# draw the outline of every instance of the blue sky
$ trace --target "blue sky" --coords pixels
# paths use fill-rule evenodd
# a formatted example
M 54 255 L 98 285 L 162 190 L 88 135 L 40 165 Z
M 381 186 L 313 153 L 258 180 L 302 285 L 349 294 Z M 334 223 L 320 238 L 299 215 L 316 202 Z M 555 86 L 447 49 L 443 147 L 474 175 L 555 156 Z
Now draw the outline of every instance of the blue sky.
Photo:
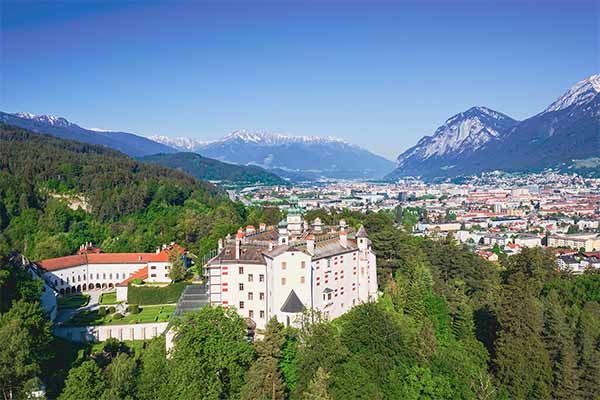
M 599 6 L 597 1 L 431 1 L 409 2 L 285 1 L 274 2 L 227 1 L 111 2 L 73 1 L 53 2 L 1 1 L 0 110 L 9 112 L 24 111 L 63 116 L 86 127 L 123 130 L 145 135 L 159 134 L 214 139 L 237 129 L 277 131 L 300 135 L 337 136 L 393 158 L 444 122 L 447 118 L 474 105 L 484 105 L 520 119 L 539 112 L 574 83 L 600 70 Z

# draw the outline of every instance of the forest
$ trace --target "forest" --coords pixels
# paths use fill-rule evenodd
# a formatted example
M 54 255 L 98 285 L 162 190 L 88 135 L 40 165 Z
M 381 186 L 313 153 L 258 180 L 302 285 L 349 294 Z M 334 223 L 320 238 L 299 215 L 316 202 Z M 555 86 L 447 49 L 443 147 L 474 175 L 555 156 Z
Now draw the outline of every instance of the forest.
M 542 249 L 532 249 L 492 264 L 467 251 L 451 237 L 439 240 L 412 237 L 401 226 L 407 219 L 401 210 L 363 214 L 348 211 L 318 210 L 307 213 L 308 220 L 319 216 L 328 224 L 343 218 L 352 226 L 365 225 L 378 259 L 380 296 L 377 301 L 359 305 L 338 319 L 328 321 L 308 310 L 297 328 L 285 327 L 272 319 L 261 340 L 249 342 L 244 321 L 234 310 L 208 306 L 173 322 L 180 328 L 173 353 L 166 357 L 163 337 L 141 344 L 110 341 L 94 346 L 80 346 L 53 338 L 38 301 L 41 288 L 12 256 L 16 250 L 32 259 L 72 253 L 83 241 L 93 241 L 109 251 L 149 250 L 162 242 L 176 240 L 202 255 L 220 237 L 244 224 L 264 219 L 272 225 L 282 217 L 276 209 L 247 209 L 226 199 L 217 188 L 166 168 L 141 164 L 112 150 L 46 137 L 3 125 L 0 132 L 0 388 L 5 399 L 20 399 L 43 382 L 49 398 L 68 399 L 433 399 L 600 399 L 600 274 L 591 273 L 575 276 L 556 271 L 554 257 Z M 72 210 L 58 194 L 84 196 L 90 205 L 90 211 Z

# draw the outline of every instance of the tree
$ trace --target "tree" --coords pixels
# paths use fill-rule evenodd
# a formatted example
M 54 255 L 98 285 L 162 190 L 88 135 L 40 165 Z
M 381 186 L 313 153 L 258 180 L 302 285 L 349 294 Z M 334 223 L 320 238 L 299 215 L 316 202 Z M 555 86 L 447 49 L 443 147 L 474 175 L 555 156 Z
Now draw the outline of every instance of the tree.
M 169 273 L 169 278 L 174 282 L 181 281 L 185 279 L 187 273 L 182 256 L 178 251 L 174 250 L 170 252 L 169 257 L 170 266 Z
M 107 386 L 101 398 L 103 400 L 112 400 L 133 399 L 136 394 L 136 360 L 132 357 L 124 353 L 119 353 L 111 362 L 104 371 Z
M 138 397 L 142 400 L 153 400 L 157 398 L 168 397 L 168 383 L 165 378 L 168 377 L 168 365 L 166 355 L 165 340 L 162 335 L 151 340 L 147 347 L 143 351 L 141 357 L 141 368 L 138 381 Z
M 600 338 L 600 305 L 595 302 L 589 302 L 584 305 L 579 317 L 577 329 L 577 348 L 579 356 L 579 370 L 581 371 L 580 392 L 583 398 L 588 399 L 596 399 L 600 394 L 600 352 L 598 345 Z
M 40 365 L 52 355 L 49 345 L 51 340 L 50 325 L 38 302 L 30 303 L 22 300 L 13 303 L 9 311 L 0 316 L 0 367 L 0 387 L 7 398 L 13 398 L 25 387 L 30 380 L 36 378 L 40 372 Z
M 249 400 L 256 399 L 283 399 L 285 394 L 285 388 L 278 365 L 282 355 L 281 348 L 285 342 L 285 338 L 282 331 L 283 327 L 274 316 L 267 324 L 265 330 L 263 339 L 255 343 L 255 349 L 259 358 L 252 364 L 245 377 L 245 384 L 241 392 L 241 398 Z
M 577 368 L 577 358 L 572 329 L 569 325 L 561 305 L 556 291 L 551 291 L 545 300 L 545 315 L 544 338 L 547 350 L 550 356 L 552 369 L 552 398 L 558 400 L 566 400 L 570 399 L 575 400 L 579 399 L 579 378 Z
M 101 397 L 105 389 L 105 384 L 103 379 L 102 370 L 98 367 L 94 361 L 89 360 L 84 362 L 80 365 L 71 369 L 66 380 L 64 389 L 58 400 L 96 400 Z
M 218 307 L 205 307 L 197 311 L 186 314 L 175 326 L 177 338 L 168 366 L 169 370 L 169 388 L 171 397 L 177 399 L 201 399 L 233 398 L 237 397 L 243 384 L 244 375 L 254 357 L 254 351 L 246 339 L 246 325 L 244 319 L 238 315 L 235 310 Z
M 316 372 L 313 379 L 310 382 L 303 396 L 303 400 L 333 400 L 332 396 L 329 393 L 329 388 L 330 374 L 321 367 L 319 367 Z
M 552 375 L 551 371 L 549 355 L 543 344 L 541 336 L 543 325 L 543 311 L 540 303 L 534 295 L 535 291 L 534 286 L 522 270 L 512 274 L 502 292 L 498 307 L 498 316 L 499 330 L 498 337 L 495 343 L 496 355 L 494 362 L 495 375 L 513 399 L 546 399 L 550 397 Z
M 298 349 L 298 355 L 297 382 L 295 393 L 298 398 L 306 390 L 309 384 L 313 379 L 316 371 L 321 368 L 327 373 L 332 374 L 337 364 L 342 362 L 348 355 L 348 351 L 339 338 L 331 324 L 324 322 L 319 322 L 309 326 L 307 330 L 302 333 L 300 345 Z

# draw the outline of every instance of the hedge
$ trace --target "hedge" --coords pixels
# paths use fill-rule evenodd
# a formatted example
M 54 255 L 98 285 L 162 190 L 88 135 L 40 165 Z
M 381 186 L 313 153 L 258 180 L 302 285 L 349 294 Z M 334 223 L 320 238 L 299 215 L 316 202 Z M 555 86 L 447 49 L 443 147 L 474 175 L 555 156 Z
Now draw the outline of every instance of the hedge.
M 129 304 L 146 305 L 171 304 L 177 302 L 183 291 L 189 283 L 185 281 L 174 283 L 164 287 L 148 286 L 129 286 L 127 295 Z

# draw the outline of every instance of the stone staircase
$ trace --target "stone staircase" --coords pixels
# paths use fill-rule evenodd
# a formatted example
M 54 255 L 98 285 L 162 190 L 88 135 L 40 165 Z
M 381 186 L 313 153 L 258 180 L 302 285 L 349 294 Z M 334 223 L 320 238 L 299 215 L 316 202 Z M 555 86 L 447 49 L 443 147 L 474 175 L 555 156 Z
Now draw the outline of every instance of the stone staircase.
M 191 311 L 197 310 L 210 303 L 208 294 L 207 285 L 201 284 L 191 284 L 186 287 L 183 292 L 178 301 L 174 315 L 179 316 Z

